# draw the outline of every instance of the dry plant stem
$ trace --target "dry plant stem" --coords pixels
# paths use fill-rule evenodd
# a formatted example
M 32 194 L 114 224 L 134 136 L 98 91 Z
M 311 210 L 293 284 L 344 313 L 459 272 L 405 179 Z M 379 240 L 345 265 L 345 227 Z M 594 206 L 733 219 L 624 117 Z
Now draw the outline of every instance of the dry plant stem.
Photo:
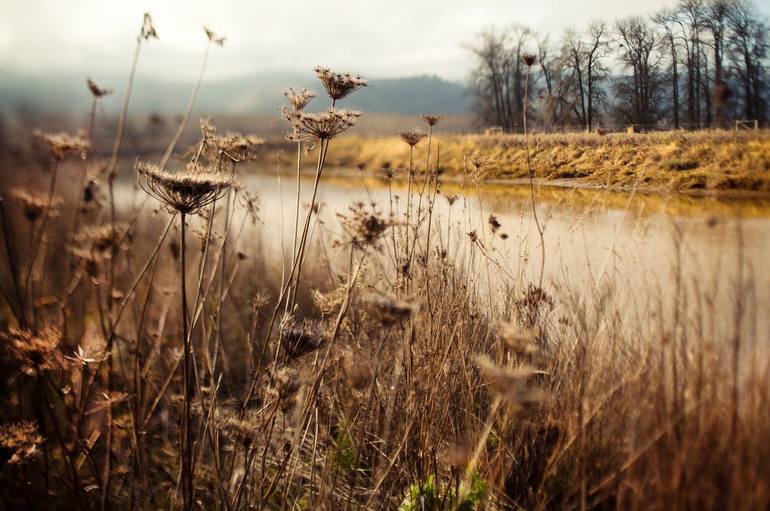
M 2 232 L 6 254 L 17 303 L 11 308 L 14 310 L 18 309 L 16 312 L 17 320 L 21 328 L 26 329 L 27 325 L 23 298 L 20 287 L 18 265 L 15 252 L 11 247 L 11 237 L 6 215 L 5 210 L 5 199 L 0 195 L 0 221 L 2 225 Z
M 184 388 L 183 417 L 181 447 L 181 481 L 184 509 L 191 510 L 194 502 L 193 498 L 192 449 L 192 435 L 191 412 L 193 383 L 192 378 L 191 341 L 188 332 L 188 313 L 185 282 L 186 278 L 186 254 L 185 227 L 186 213 L 180 212 L 180 284 L 182 325 L 184 344 L 183 367 Z
M 187 125 L 204 76 L 211 44 L 211 40 L 208 40 L 205 47 L 203 60 L 199 75 L 188 102 L 187 108 L 179 125 L 162 158 L 159 164 L 160 168 L 164 169 L 178 141 Z
M 523 124 L 525 141 L 526 157 L 530 189 L 531 204 L 533 215 L 541 242 L 541 261 L 538 287 L 542 289 L 544 273 L 545 259 L 545 251 L 544 230 L 540 224 L 537 213 L 535 192 L 534 177 L 532 169 L 529 149 L 528 126 L 528 88 L 529 82 L 530 66 L 526 66 L 523 117 Z
M 110 206 L 110 217 L 113 239 L 116 239 L 116 215 L 114 189 L 114 183 L 117 173 L 117 162 L 124 138 L 126 124 L 129 104 L 132 91 L 135 74 L 143 38 L 141 35 L 137 37 L 137 42 L 134 53 L 126 91 L 117 130 L 109 163 L 107 168 L 108 190 Z M 112 292 L 114 283 L 116 247 L 113 247 L 110 265 L 108 303 L 111 310 L 112 298 Z
M 47 225 L 50 218 L 59 167 L 61 162 L 54 160 L 48 194 L 47 203 L 39 229 L 38 235 L 34 242 L 30 252 L 28 267 L 26 273 L 22 290 L 22 296 L 24 299 L 23 310 L 25 309 L 27 296 L 29 292 L 30 282 L 36 259 L 43 241 L 44 236 Z M 30 308 L 34 311 L 34 306 Z

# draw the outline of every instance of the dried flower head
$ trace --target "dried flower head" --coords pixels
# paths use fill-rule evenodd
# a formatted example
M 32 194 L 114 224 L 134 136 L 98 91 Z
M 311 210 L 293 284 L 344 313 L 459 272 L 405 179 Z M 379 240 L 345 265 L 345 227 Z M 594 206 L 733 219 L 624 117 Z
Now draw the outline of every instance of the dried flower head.
M 57 349 L 61 340 L 61 336 L 59 332 L 49 327 L 36 332 L 11 327 L 7 333 L 0 333 L 0 337 L 6 344 L 10 352 L 19 363 L 21 372 L 29 375 L 50 370 L 56 367 L 58 363 Z
M 279 407 L 284 413 L 289 412 L 296 404 L 297 396 L 300 386 L 299 376 L 295 370 L 288 368 L 282 368 L 275 372 L 272 378 L 273 384 L 269 390 L 275 397 Z
M 331 108 L 325 112 L 319 113 L 309 113 L 299 112 L 294 119 L 296 129 L 302 136 L 319 141 L 330 140 L 348 129 L 355 124 L 361 113 L 356 111 Z
M 281 345 L 289 360 L 295 359 L 312 352 L 319 348 L 324 343 L 324 334 L 318 324 L 308 320 L 300 322 L 290 316 L 282 321 L 280 342 L 281 340 Z
M 370 211 L 363 202 L 357 202 L 350 206 L 346 214 L 338 213 L 337 215 L 346 234 L 346 240 L 340 244 L 346 246 L 351 246 L 358 249 L 363 249 L 367 247 L 374 247 L 387 228 L 391 226 L 390 222 L 383 219 L 373 204 Z
M 414 130 L 412 131 L 407 131 L 399 132 L 399 135 L 405 143 L 406 142 L 410 146 L 414 146 L 427 136 L 426 134 L 418 130 Z
M 205 206 L 222 197 L 232 182 L 232 178 L 220 173 L 208 171 L 189 172 L 191 171 L 171 172 L 162 169 L 157 165 L 138 161 L 135 165 L 135 170 L 143 179 L 141 185 L 145 192 L 154 197 L 166 206 L 169 211 L 173 210 L 187 214 L 196 214 Z
M 159 39 L 157 33 L 153 24 L 152 19 L 149 13 L 144 13 L 143 23 L 140 32 L 140 38 L 147 40 L 151 38 Z
M 62 201 L 56 198 L 52 199 L 50 203 L 47 195 L 36 192 L 32 193 L 22 189 L 16 189 L 11 191 L 11 195 L 19 202 L 25 218 L 30 222 L 35 222 L 48 210 L 49 217 L 55 216 L 56 210 L 62 205 Z
M 448 194 L 444 196 L 444 197 L 450 207 L 459 199 L 458 195 L 452 194 Z
M 108 224 L 97 226 L 85 226 L 77 233 L 76 240 L 85 248 L 90 251 L 95 251 L 108 257 L 111 256 L 112 249 L 117 249 L 120 243 L 127 238 L 130 226 L 126 223 L 116 223 L 114 231 L 112 225 Z
M 367 86 L 368 82 L 359 75 L 353 75 L 349 73 L 336 73 L 325 67 L 317 66 L 315 70 L 316 75 L 322 83 L 330 98 L 335 101 L 342 99 L 358 89 Z
M 478 151 L 474 151 L 470 156 L 468 160 L 473 167 L 478 174 L 486 164 L 486 160 L 482 154 Z
M 83 157 L 84 153 L 90 149 L 91 143 L 81 134 L 73 135 L 64 132 L 54 133 L 44 133 L 37 130 L 32 133 L 35 137 L 47 143 L 52 154 L 57 161 L 61 161 L 71 154 L 78 153 Z
M 209 41 L 222 47 L 227 37 L 219 36 L 214 32 L 205 26 L 204 29 Z
M 513 405 L 519 405 L 543 401 L 545 397 L 545 393 L 536 387 L 527 385 L 527 381 L 534 376 L 547 374 L 547 372 L 525 365 L 520 365 L 516 367 L 502 367 L 496 364 L 487 355 L 478 355 L 475 361 L 480 373 L 492 392 Z
M 408 320 L 415 313 L 415 307 L 411 303 L 393 298 L 372 295 L 365 298 L 364 300 L 367 305 L 367 309 L 372 316 L 376 319 L 384 326 L 391 326 Z
M 429 126 L 433 126 L 437 124 L 438 122 L 442 120 L 442 117 L 440 116 L 428 114 L 424 114 L 420 116 Z
M 496 233 L 502 226 L 502 225 L 494 214 L 491 213 L 489 216 L 488 221 L 490 228 L 493 233 Z
M 256 160 L 261 148 L 264 143 L 264 139 L 255 135 L 242 135 L 239 133 L 229 133 L 220 137 L 214 137 L 213 143 L 213 147 L 220 151 L 232 161 L 235 162 L 252 161 Z
M 112 89 L 99 87 L 92 79 L 88 78 L 86 81 L 87 86 L 89 90 L 95 99 L 99 99 L 112 93 L 113 91 Z
M 0 448 L 4 451 L 2 459 L 11 465 L 15 465 L 23 463 L 32 458 L 37 454 L 37 446 L 43 443 L 44 439 L 38 432 L 38 428 L 36 422 L 26 421 L 11 423 L 0 426 Z
M 532 54 L 527 53 L 522 56 L 522 59 L 526 66 L 531 67 L 536 61 L 536 56 Z
M 300 111 L 304 109 L 311 100 L 317 96 L 316 92 L 308 89 L 294 89 L 293 87 L 289 87 L 284 93 L 291 107 L 296 111 Z

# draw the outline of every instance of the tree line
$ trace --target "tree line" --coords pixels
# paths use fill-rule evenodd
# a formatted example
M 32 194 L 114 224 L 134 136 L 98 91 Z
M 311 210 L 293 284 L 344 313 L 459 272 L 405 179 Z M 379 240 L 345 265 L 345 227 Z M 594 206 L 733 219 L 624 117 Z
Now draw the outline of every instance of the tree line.
M 674 7 L 661 10 L 649 16 L 630 16 L 611 23 L 596 19 L 580 30 L 570 29 L 558 38 L 539 33 L 524 25 L 516 24 L 501 30 L 493 28 L 483 31 L 469 48 L 475 59 L 470 88 L 477 117 L 485 126 L 497 126 L 508 132 L 522 131 L 523 102 L 527 101 L 531 123 L 546 131 L 573 129 L 595 130 L 604 127 L 633 125 L 641 129 L 681 129 L 727 128 L 737 121 L 758 121 L 760 125 L 767 125 L 770 94 L 768 75 L 768 24 L 749 0 L 680 0 Z M 536 56 L 535 64 L 528 68 L 524 55 Z M 530 82 L 525 99 L 525 82 L 528 72 Z

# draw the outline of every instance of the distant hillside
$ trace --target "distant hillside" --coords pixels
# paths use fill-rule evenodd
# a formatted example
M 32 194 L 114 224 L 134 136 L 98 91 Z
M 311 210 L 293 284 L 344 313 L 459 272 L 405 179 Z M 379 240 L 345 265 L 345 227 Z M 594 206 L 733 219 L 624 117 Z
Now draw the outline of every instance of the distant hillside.
M 342 104 L 369 112 L 386 112 L 400 114 L 418 114 L 428 112 L 451 114 L 462 114 L 470 111 L 470 99 L 465 92 L 464 85 L 429 76 L 395 79 L 372 79 L 368 87 L 353 95 Z M 196 105 L 196 112 L 210 114 L 274 114 L 284 100 L 283 93 L 287 86 L 306 87 L 322 92 L 319 84 L 312 73 L 285 73 L 275 72 L 224 80 L 204 81 Z M 6 115 L 25 113 L 33 114 L 82 115 L 90 101 L 83 76 L 26 76 L 0 72 L 0 112 Z M 144 77 L 137 77 L 131 101 L 131 110 L 135 115 L 156 112 L 163 115 L 180 113 L 184 111 L 193 83 L 160 81 Z M 95 76 L 94 80 L 101 86 L 115 88 L 115 93 L 104 100 L 104 109 L 110 116 L 119 110 L 126 81 L 124 76 Z M 329 104 L 321 95 L 310 108 L 321 109 Z

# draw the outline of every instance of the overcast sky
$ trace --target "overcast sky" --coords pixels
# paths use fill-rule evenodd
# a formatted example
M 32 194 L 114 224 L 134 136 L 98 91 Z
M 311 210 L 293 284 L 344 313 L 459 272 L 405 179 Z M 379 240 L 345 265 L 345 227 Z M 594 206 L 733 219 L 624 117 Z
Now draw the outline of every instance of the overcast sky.
M 262 71 L 288 70 L 309 72 L 317 63 L 374 77 L 396 77 L 430 73 L 456 81 L 467 77 L 472 58 L 462 44 L 472 42 L 479 30 L 492 25 L 500 27 L 513 22 L 524 23 L 536 29 L 559 34 L 567 27 L 579 27 L 596 17 L 610 20 L 633 14 L 647 14 L 676 0 L 275 0 L 0 0 L 3 5 L 0 20 L 0 69 L 9 71 L 56 72 L 86 74 L 126 73 L 143 12 L 151 12 L 160 38 L 143 47 L 139 74 L 170 80 L 190 80 L 196 75 L 205 42 L 203 24 L 228 37 L 224 48 L 213 48 L 206 77 L 211 78 L 240 76 Z

